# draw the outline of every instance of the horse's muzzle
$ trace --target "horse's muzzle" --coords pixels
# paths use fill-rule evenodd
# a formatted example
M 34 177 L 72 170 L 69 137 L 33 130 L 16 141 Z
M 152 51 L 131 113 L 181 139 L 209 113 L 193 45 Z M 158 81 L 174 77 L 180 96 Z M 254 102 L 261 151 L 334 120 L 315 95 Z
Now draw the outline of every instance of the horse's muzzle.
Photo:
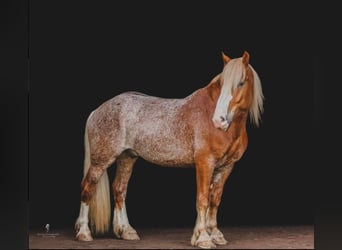
M 213 120 L 213 121 L 215 128 L 220 129 L 224 131 L 226 131 L 228 128 L 229 127 L 229 123 L 226 118 L 222 117 L 222 119 L 218 120 Z
M 233 118 L 234 113 L 235 112 L 231 111 L 224 117 L 225 116 L 220 116 L 219 119 L 213 119 L 213 121 L 215 128 L 222 129 L 220 130 L 226 131 L 228 129 L 229 125 L 231 122 Z

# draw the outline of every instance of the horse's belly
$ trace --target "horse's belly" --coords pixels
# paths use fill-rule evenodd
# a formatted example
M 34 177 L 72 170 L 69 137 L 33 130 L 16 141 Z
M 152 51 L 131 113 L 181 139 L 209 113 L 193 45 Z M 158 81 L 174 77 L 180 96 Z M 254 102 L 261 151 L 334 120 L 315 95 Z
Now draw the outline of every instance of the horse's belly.
M 148 161 L 155 164 L 163 166 L 167 166 L 174 167 L 172 166 L 184 167 L 188 167 L 194 165 L 193 154 L 189 148 L 185 147 L 185 145 L 181 145 L 177 143 L 164 143 L 159 143 L 161 144 L 155 143 L 146 144 L 142 148 L 135 149 L 139 156 Z

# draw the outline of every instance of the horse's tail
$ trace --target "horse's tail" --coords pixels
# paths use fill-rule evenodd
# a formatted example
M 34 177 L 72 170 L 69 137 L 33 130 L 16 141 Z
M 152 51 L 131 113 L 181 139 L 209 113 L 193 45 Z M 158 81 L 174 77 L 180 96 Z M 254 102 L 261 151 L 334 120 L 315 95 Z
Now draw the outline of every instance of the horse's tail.
M 108 231 L 110 226 L 110 218 L 111 214 L 110 209 L 110 201 L 109 182 L 108 177 L 107 170 L 105 169 L 97 184 L 96 183 L 96 188 L 92 198 L 89 205 L 89 209 L 90 225 L 93 232 L 98 233 L 104 233 Z M 85 147 L 84 170 L 84 179 L 86 175 L 91 164 L 90 159 L 90 151 L 87 127 L 85 131 L 84 141 Z

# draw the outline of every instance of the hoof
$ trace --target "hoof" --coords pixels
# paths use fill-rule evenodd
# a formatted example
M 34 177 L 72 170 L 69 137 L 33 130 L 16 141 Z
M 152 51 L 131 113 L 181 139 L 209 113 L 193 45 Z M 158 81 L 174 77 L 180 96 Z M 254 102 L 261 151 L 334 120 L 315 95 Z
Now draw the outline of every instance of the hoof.
M 229 242 L 222 236 L 218 236 L 216 237 L 212 237 L 212 240 L 215 244 L 220 245 L 225 245 Z
M 218 245 L 224 245 L 228 243 L 221 231 L 219 229 L 215 228 L 216 229 L 213 229 L 210 236 L 213 242 Z
M 207 240 L 205 241 L 199 241 L 199 242 L 197 241 L 195 245 L 200 248 L 205 249 L 209 249 L 216 248 L 216 246 L 211 240 Z
M 206 249 L 216 248 L 216 246 L 214 242 L 212 240 L 210 236 L 206 234 L 207 235 L 202 235 L 197 238 L 195 234 L 193 234 L 191 241 L 191 245 L 201 248 Z
M 135 229 L 134 228 L 130 226 L 124 227 L 119 228 L 114 226 L 114 233 L 117 238 L 120 238 L 126 240 L 140 240 L 140 238 L 137 233 Z
M 76 239 L 79 241 L 92 241 L 93 239 L 90 233 L 79 233 L 76 235 Z
M 135 230 L 127 230 L 123 232 L 121 236 L 122 239 L 127 240 L 140 240 L 140 238 Z

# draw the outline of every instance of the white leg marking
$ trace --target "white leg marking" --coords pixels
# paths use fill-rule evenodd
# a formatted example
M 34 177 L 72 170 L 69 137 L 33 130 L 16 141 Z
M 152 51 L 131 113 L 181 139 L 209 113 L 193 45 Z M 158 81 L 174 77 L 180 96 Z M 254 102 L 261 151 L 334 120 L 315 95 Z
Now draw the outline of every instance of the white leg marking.
M 121 209 L 114 208 L 113 223 L 114 234 L 119 238 L 121 238 L 129 240 L 138 240 L 140 239 L 137 233 L 133 227 L 129 224 L 128 216 L 127 215 L 125 203 L 123 203 Z
M 118 209 L 114 208 L 114 212 L 113 223 L 114 225 L 119 227 L 122 228 L 127 228 L 129 225 L 129 223 L 127 215 L 125 203 L 124 203 L 121 208 L 122 209 Z
M 79 240 L 84 241 L 91 241 L 92 239 L 91 233 L 88 226 L 89 218 L 88 220 L 89 206 L 85 204 L 87 203 L 81 202 L 80 211 L 79 216 L 76 222 L 75 228 L 77 232 L 76 238 Z
M 222 232 L 216 227 L 215 227 L 211 230 L 211 234 L 210 237 L 211 237 L 213 242 L 218 245 L 223 245 L 227 244 L 227 241 L 224 236 Z
M 201 209 L 198 213 L 194 230 L 191 240 L 191 245 L 207 249 L 214 248 L 217 246 L 213 243 L 212 238 L 211 238 L 206 230 L 206 211 L 202 210 Z

